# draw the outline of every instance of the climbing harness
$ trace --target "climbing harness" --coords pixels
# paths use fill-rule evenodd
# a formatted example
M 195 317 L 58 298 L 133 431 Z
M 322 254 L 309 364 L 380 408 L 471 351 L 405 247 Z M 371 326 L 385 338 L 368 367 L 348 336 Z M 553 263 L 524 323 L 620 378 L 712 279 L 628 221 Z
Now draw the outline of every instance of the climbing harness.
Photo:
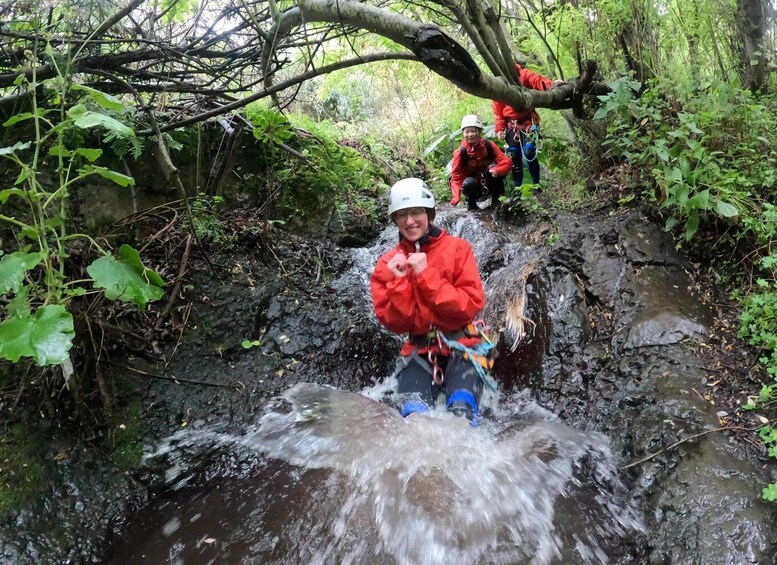
M 466 360 L 470 361 L 484 385 L 491 390 L 496 390 L 496 383 L 489 371 L 493 368 L 495 344 L 491 341 L 486 332 L 486 326 L 484 320 L 476 320 L 460 331 L 446 334 L 435 329 L 416 339 L 426 340 L 427 353 L 425 359 L 418 352 L 422 344 L 415 341 L 412 342 L 417 346 L 410 355 L 399 359 L 394 375 L 397 375 L 414 360 L 431 375 L 434 383 L 441 386 L 444 382 L 444 373 L 438 362 L 438 352 L 443 350 L 443 346 L 451 352 L 456 351 Z M 458 341 L 461 337 L 477 337 L 481 338 L 479 343 L 467 346 Z M 436 345 L 436 349 L 430 347 Z
M 522 157 L 528 163 L 535 161 L 541 152 L 540 138 L 539 131 L 539 127 L 534 123 L 528 128 L 518 124 L 516 120 L 509 123 L 509 128 L 513 133 L 513 138 L 516 143 L 518 149 L 520 149 Z M 534 155 L 531 159 L 527 157 L 527 153 L 529 153 L 533 150 L 535 151 Z M 509 147 L 509 152 L 515 152 L 516 148 Z M 526 144 L 522 143 L 524 138 L 526 138 Z
M 489 189 L 487 185 L 485 175 L 481 174 L 480 178 L 481 190 L 483 195 L 485 195 L 489 194 Z
M 480 342 L 469 347 L 454 339 L 447 339 L 445 335 L 438 332 L 438 335 L 441 339 L 442 343 L 452 351 L 457 351 L 461 353 L 463 358 L 470 361 L 481 379 L 484 385 L 491 390 L 496 390 L 496 383 L 489 371 L 493 368 L 493 356 L 492 351 L 495 346 L 488 337 L 485 332 L 485 324 L 481 319 L 472 324 L 472 326 L 481 338 Z

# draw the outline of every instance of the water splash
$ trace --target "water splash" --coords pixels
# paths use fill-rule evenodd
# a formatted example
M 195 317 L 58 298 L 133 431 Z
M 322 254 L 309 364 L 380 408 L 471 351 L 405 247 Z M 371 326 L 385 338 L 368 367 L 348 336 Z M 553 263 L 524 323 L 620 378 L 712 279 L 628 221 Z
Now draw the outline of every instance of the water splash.
M 618 479 L 605 436 L 569 428 L 521 395 L 490 407 L 491 416 L 478 428 L 441 410 L 429 416 L 413 415 L 403 420 L 393 407 L 361 395 L 310 384 L 299 384 L 284 393 L 286 403 L 271 406 L 256 426 L 240 436 L 195 432 L 179 433 L 153 455 L 171 455 L 188 445 L 215 443 L 262 454 L 265 461 L 280 461 L 286 466 L 269 478 L 277 492 L 269 488 L 267 476 L 250 496 L 258 496 L 243 512 L 252 516 L 250 534 L 242 524 L 241 544 L 220 542 L 220 563 L 270 562 L 347 563 L 401 563 L 424 564 L 451 563 L 607 563 L 609 548 L 643 528 L 635 512 L 617 502 Z M 267 511 L 282 500 L 283 513 Z

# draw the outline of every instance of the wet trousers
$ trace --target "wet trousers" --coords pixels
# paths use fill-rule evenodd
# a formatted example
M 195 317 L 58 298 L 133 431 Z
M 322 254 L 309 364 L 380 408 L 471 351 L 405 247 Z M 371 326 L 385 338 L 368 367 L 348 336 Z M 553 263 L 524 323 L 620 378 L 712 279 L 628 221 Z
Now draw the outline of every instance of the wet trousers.
M 474 210 L 478 209 L 477 203 L 478 199 L 490 194 L 491 196 L 491 207 L 497 207 L 500 197 L 504 195 L 504 179 L 495 177 L 488 172 L 479 177 L 467 177 L 462 185 L 462 190 L 467 198 L 468 210 Z
M 478 413 L 478 406 L 483 387 L 481 379 L 471 362 L 454 353 L 448 357 L 438 356 L 438 363 L 444 374 L 444 381 L 441 386 L 434 383 L 429 365 L 424 358 L 411 357 L 408 364 L 399 372 L 397 395 L 399 408 L 403 417 L 415 412 L 426 412 L 435 402 L 436 396 L 444 391 L 447 409 L 466 416 L 474 423 Z
M 540 180 L 540 165 L 537 158 L 535 141 L 533 137 L 523 130 L 519 130 L 507 129 L 505 139 L 508 145 L 508 152 L 512 162 L 512 176 L 515 187 L 521 187 L 523 180 L 523 173 L 524 159 L 534 184 L 539 184 Z

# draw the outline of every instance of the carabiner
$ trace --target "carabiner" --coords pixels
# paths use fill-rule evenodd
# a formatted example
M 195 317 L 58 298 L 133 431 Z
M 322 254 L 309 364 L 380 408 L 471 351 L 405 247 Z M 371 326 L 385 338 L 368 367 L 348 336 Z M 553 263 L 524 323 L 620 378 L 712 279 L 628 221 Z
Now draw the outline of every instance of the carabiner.
M 478 331 L 479 336 L 485 340 L 488 344 L 493 345 L 492 341 L 491 341 L 486 333 L 487 327 L 484 320 L 480 319 L 481 320 L 476 320 L 472 322 L 473 327 Z
M 432 378 L 434 383 L 438 385 L 442 385 L 444 381 L 444 375 L 437 362 L 437 353 L 429 349 L 427 355 L 428 360 L 432 367 Z

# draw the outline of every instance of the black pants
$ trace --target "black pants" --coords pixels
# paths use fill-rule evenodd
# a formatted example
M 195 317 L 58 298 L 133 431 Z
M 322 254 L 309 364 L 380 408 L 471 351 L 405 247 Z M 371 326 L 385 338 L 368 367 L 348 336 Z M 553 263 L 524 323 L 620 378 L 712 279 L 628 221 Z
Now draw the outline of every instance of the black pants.
M 468 210 L 474 210 L 478 209 L 477 203 L 478 199 L 491 194 L 491 208 L 496 207 L 499 202 L 499 198 L 504 195 L 504 179 L 495 177 L 488 172 L 479 177 L 467 177 L 462 185 L 462 189 L 467 198 Z
M 537 185 L 540 181 L 540 166 L 536 152 L 536 139 L 523 130 L 516 131 L 511 129 L 507 129 L 505 138 L 509 148 L 508 151 L 512 161 L 512 176 L 515 187 L 521 187 L 523 180 L 523 165 L 525 156 L 526 165 L 532 178 L 532 182 Z M 532 141 L 532 147 L 525 149 L 529 141 Z
M 399 373 L 397 394 L 399 409 L 403 416 L 416 412 L 424 412 L 434 405 L 436 397 L 440 392 L 444 392 L 448 409 L 454 411 L 462 410 L 471 419 L 477 416 L 479 402 L 482 391 L 482 381 L 471 361 L 464 359 L 455 353 L 447 357 L 438 357 L 438 363 L 444 374 L 444 381 L 442 385 L 435 385 L 427 364 L 411 357 L 409 364 Z

